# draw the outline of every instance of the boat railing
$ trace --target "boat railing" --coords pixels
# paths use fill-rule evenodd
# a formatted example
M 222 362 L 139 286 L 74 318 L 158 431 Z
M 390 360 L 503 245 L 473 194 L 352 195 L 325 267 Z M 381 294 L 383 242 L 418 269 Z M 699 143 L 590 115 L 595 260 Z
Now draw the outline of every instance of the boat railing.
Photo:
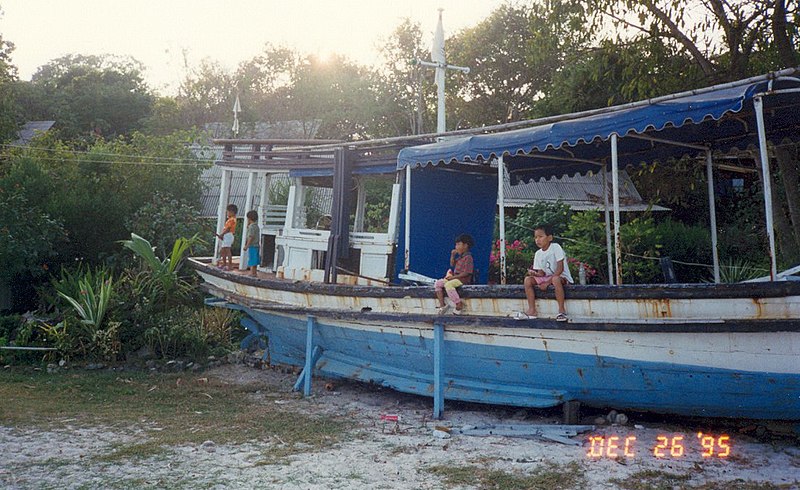
M 276 251 L 275 249 L 274 269 L 282 276 L 288 279 L 318 281 L 322 281 L 324 277 L 324 266 L 330 234 L 330 230 L 320 230 L 300 228 L 284 229 L 282 234 L 275 238 Z M 347 269 L 351 270 L 361 276 L 383 280 L 387 280 L 390 274 L 388 270 L 395 252 L 394 246 L 387 233 L 354 232 L 350 236 L 350 256 Z
M 259 214 L 262 218 L 261 223 L 261 229 L 282 229 L 285 224 L 287 209 L 287 205 L 267 205 L 259 208 Z

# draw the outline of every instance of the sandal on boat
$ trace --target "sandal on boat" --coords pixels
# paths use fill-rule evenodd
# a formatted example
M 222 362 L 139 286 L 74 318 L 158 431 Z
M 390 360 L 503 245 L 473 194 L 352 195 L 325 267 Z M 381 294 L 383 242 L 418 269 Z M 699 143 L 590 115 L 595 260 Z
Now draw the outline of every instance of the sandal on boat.
M 566 314 L 564 313 L 559 313 L 555 318 L 556 321 L 560 322 L 564 322 L 568 321 L 568 318 Z
M 462 315 L 464 311 L 461 309 L 454 308 L 452 312 L 455 315 Z
M 450 307 L 449 305 L 447 305 L 443 306 L 437 307 L 436 312 L 438 315 L 443 315 L 447 313 L 449 311 Z
M 516 320 L 530 320 L 535 319 L 538 317 L 535 315 L 529 315 L 523 312 L 518 311 L 511 315 L 511 319 L 512 318 Z

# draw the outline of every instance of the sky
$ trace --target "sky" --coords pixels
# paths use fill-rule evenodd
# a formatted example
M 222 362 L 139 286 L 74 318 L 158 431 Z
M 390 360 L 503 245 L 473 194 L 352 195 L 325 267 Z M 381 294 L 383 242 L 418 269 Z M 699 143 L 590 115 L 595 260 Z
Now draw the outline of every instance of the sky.
M 303 53 L 323 56 L 338 53 L 366 66 L 380 64 L 378 48 L 406 16 L 419 24 L 432 40 L 439 8 L 444 8 L 443 21 L 446 37 L 483 20 L 505 0 L 184 0 L 0 0 L 0 31 L 4 40 L 15 44 L 11 62 L 17 67 L 20 79 L 28 81 L 37 68 L 56 58 L 69 54 L 105 54 L 130 55 L 146 65 L 145 78 L 149 85 L 163 94 L 172 92 L 186 72 L 186 66 L 196 66 L 205 58 L 213 59 L 230 70 L 261 52 L 266 43 L 293 48 Z

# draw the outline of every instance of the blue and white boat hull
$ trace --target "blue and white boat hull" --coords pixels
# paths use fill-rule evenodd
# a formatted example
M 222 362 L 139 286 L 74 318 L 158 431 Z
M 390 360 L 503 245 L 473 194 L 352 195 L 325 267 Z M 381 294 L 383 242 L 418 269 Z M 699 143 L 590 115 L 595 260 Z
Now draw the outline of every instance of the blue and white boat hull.
M 800 333 L 774 332 L 769 333 L 613 332 L 591 330 L 476 327 L 449 323 L 444 326 L 444 398 L 454 400 L 531 407 L 549 407 L 573 400 L 594 406 L 702 416 L 793 420 L 800 419 L 800 378 L 798 356 Z M 356 320 L 316 316 L 313 342 L 321 351 L 314 373 L 375 383 L 403 392 L 433 396 L 434 357 L 433 322 Z M 268 354 L 271 362 L 304 366 L 308 315 L 273 312 L 242 308 L 264 330 L 269 340 Z

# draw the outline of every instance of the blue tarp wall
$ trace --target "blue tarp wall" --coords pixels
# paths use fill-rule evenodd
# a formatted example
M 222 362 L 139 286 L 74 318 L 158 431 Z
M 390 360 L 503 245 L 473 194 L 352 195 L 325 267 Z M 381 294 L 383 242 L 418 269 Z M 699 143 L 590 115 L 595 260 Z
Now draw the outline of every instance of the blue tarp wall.
M 497 174 L 493 173 L 465 171 L 464 165 L 432 166 L 413 169 L 411 180 L 411 236 L 410 267 L 411 271 L 435 278 L 443 277 L 449 267 L 450 251 L 454 248 L 455 238 L 462 233 L 471 234 L 476 241 L 472 250 L 475 266 L 478 270 L 478 278 L 473 282 L 486 284 L 495 223 L 497 192 Z M 405 231 L 405 207 L 401 215 L 398 244 L 396 274 L 404 268 Z

